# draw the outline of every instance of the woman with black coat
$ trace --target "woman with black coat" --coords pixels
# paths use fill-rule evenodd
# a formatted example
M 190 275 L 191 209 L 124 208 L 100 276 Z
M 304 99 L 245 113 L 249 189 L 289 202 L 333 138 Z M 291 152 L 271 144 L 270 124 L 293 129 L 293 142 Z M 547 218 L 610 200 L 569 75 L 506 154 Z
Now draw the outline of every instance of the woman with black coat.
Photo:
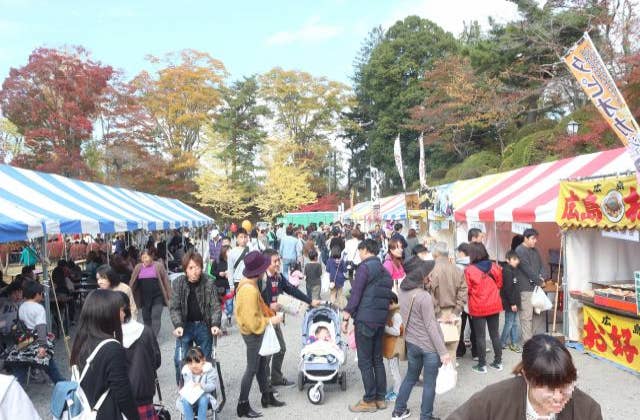
M 129 297 L 123 292 L 117 292 L 120 296 L 122 309 L 120 313 L 123 333 L 123 344 L 128 364 L 128 372 L 133 394 L 140 416 L 144 419 L 157 419 L 153 402 L 156 389 L 155 384 L 157 376 L 156 372 L 161 364 L 161 352 L 155 335 L 150 327 L 137 321 L 132 317 Z
M 121 301 L 120 297 L 115 291 L 99 289 L 90 293 L 85 301 L 80 317 L 78 329 L 71 352 L 71 366 L 76 365 L 81 373 L 85 367 L 87 359 L 98 345 L 105 340 L 110 340 L 103 345 L 92 360 L 86 374 L 81 382 L 82 388 L 87 397 L 89 404 L 94 407 L 102 395 L 108 391 L 107 396 L 97 412 L 96 420 L 114 420 L 123 419 L 123 415 L 129 420 L 136 420 L 140 419 L 129 381 L 127 369 L 127 361 L 125 351 L 122 345 L 122 332 L 120 316 Z

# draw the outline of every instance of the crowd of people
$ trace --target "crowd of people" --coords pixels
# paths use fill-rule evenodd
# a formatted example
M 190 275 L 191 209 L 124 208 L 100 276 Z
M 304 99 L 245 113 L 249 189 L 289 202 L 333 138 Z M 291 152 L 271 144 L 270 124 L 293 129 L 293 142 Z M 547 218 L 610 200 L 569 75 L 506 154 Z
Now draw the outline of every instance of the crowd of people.
M 51 404 L 60 413 L 68 409 L 69 384 L 79 384 L 100 419 L 158 419 L 153 400 L 156 393 L 157 371 L 162 362 L 158 341 L 163 307 L 168 307 L 175 338 L 174 366 L 179 408 L 186 419 L 205 418 L 208 410 L 216 408 L 216 387 L 220 380 L 211 360 L 215 338 L 230 334 L 234 325 L 244 341 L 246 357 L 236 409 L 237 417 L 255 418 L 263 415 L 249 404 L 252 381 L 257 380 L 263 409 L 283 407 L 276 388 L 295 384 L 282 372 L 287 345 L 283 331 L 284 312 L 280 297 L 285 294 L 314 308 L 322 305 L 323 294 L 340 313 L 342 334 L 352 336 L 363 388 L 363 398 L 347 407 L 353 413 L 377 412 L 393 405 L 391 419 L 406 419 L 411 413 L 407 403 L 414 386 L 422 381 L 420 419 L 437 419 L 434 412 L 435 390 L 439 370 L 444 364 L 455 370 L 470 346 L 474 373 L 486 374 L 488 369 L 503 370 L 502 353 L 507 349 L 522 354 L 522 361 L 514 371 L 515 377 L 482 390 L 448 417 L 454 419 L 499 418 L 601 419 L 600 408 L 592 399 L 575 387 L 577 374 L 569 353 L 558 341 L 544 334 L 544 322 L 531 305 L 532 290 L 544 281 L 546 274 L 536 244 L 538 232 L 530 228 L 514 241 L 502 264 L 491 260 L 484 244 L 484 232 L 471 228 L 467 243 L 458 244 L 454 255 L 445 242 L 420 241 L 412 228 L 405 237 L 401 223 L 365 231 L 358 225 L 319 225 L 248 229 L 236 226 L 210 232 L 208 255 L 202 256 L 176 235 L 167 246 L 172 254 L 181 249 L 181 274 L 171 281 L 153 242 L 139 254 L 116 243 L 116 264 L 104 265 L 95 251 L 86 270 L 94 273 L 98 288 L 86 297 L 78 318 L 70 359 L 79 374 L 70 379 L 61 374 L 54 362 L 52 337 L 47 334 L 42 285 L 28 276 L 5 287 L 0 305 L 0 330 L 19 320 L 32 335 L 33 358 L 6 365 L 24 386 L 28 367 L 38 365 L 56 385 Z M 57 290 L 70 292 L 73 285 L 69 264 L 62 259 L 52 280 Z M 274 332 L 279 350 L 268 355 L 260 350 L 268 329 Z M 334 344 L 329 332 L 317 330 L 312 340 Z M 124 278 L 116 266 L 126 263 L 130 270 Z M 487 331 L 494 359 L 488 364 Z M 498 322 L 502 311 L 505 323 L 501 334 Z M 405 375 L 401 376 L 401 364 L 406 360 Z M 387 383 L 387 369 L 392 380 Z

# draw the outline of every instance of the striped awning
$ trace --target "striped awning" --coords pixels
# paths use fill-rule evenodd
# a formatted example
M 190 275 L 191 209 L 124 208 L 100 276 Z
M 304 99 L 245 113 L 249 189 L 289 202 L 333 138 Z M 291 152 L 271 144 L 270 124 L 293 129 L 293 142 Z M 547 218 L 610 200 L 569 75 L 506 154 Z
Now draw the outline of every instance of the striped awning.
M 381 199 L 380 204 L 380 216 L 382 220 L 402 220 L 407 219 L 407 210 L 405 194 L 403 193 Z
M 355 205 L 351 208 L 345 211 L 343 217 L 349 219 L 354 220 L 358 220 L 362 221 L 364 220 L 373 213 L 373 204 L 370 200 L 365 202 L 362 202 Z
M 636 170 L 624 148 L 620 148 L 526 167 L 507 172 L 474 179 L 456 182 L 452 192 L 456 221 L 486 221 L 508 222 L 512 221 L 529 223 L 536 222 L 555 222 L 555 215 L 559 190 L 559 184 L 562 179 L 613 174 Z
M 177 200 L 100 184 L 75 180 L 57 175 L 28 170 L 0 164 L 0 242 L 24 240 L 41 237 L 45 234 L 106 233 L 143 229 L 151 231 L 184 227 L 198 227 L 213 223 L 213 219 Z

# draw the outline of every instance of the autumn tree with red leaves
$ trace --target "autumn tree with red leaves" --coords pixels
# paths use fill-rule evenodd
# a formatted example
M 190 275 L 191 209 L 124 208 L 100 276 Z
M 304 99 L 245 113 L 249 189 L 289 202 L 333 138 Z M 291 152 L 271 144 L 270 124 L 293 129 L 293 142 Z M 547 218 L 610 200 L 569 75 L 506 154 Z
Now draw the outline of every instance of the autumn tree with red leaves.
M 16 126 L 24 141 L 27 151 L 17 155 L 12 164 L 83 179 L 92 178 L 93 170 L 88 167 L 82 156 L 83 144 L 92 138 L 93 122 L 97 116 L 102 96 L 113 73 L 112 68 L 90 59 L 88 52 L 79 46 L 65 51 L 46 48 L 39 48 L 34 50 L 25 66 L 11 69 L 9 75 L 5 80 L 0 91 L 0 106 L 4 115 Z

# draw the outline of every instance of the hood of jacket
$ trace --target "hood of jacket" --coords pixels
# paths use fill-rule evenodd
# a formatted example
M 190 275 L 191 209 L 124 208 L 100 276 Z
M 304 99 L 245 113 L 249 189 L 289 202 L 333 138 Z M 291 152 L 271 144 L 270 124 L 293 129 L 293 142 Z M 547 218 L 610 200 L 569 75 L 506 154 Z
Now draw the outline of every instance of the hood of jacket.
M 211 362 L 206 362 L 203 366 L 203 374 L 213 370 L 213 366 Z M 182 369 L 181 372 L 183 374 L 193 375 L 190 369 L 188 364 L 185 364 Z
M 130 321 L 122 325 L 123 341 L 123 348 L 129 348 L 139 339 L 142 334 L 145 325 L 134 320 L 130 320 Z
M 475 263 L 474 263 L 482 272 L 487 273 L 491 270 L 492 264 L 493 263 L 489 260 L 482 260 Z
M 435 265 L 434 261 L 424 261 L 417 258 L 409 260 L 405 266 L 406 278 L 401 282 L 400 287 L 403 290 L 411 290 L 417 288 L 422 288 L 424 285 L 424 280 L 430 273 Z

